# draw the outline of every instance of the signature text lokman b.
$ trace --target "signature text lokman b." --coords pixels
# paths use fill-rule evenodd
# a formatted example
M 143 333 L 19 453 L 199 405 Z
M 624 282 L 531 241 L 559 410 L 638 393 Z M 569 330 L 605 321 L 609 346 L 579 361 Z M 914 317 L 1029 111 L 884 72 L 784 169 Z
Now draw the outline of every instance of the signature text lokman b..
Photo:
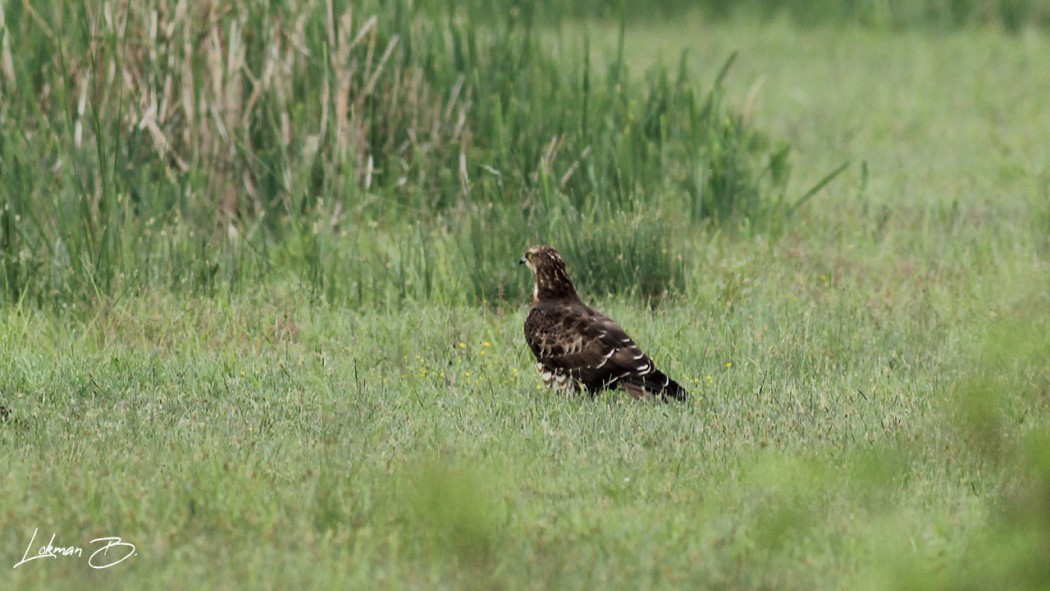
M 94 545 L 101 544 L 87 558 L 88 565 L 95 569 L 105 569 L 116 565 L 137 554 L 136 546 L 115 536 L 96 538 L 89 542 Z M 82 547 L 73 545 L 65 546 L 55 544 L 57 534 L 53 532 L 49 542 L 45 545 L 40 545 L 34 554 L 32 550 L 40 528 L 35 528 L 21 560 L 12 567 L 17 568 L 35 560 L 43 559 L 74 558 L 82 559 L 85 551 Z

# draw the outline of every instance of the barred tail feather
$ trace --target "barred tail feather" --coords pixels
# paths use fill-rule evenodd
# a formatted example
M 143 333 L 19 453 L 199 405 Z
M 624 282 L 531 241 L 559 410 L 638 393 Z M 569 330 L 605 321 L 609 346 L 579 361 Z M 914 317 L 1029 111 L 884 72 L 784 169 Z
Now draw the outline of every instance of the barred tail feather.
M 679 384 L 657 369 L 643 376 L 627 376 L 622 379 L 621 384 L 630 394 L 636 398 L 647 396 L 659 396 L 665 401 L 676 401 L 683 402 L 689 399 L 688 392 Z

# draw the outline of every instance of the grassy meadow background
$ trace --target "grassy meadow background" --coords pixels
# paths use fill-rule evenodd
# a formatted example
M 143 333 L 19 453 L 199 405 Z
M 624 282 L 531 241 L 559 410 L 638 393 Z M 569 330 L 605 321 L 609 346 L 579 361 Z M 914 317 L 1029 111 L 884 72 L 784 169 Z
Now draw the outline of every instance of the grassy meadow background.
M 1044 3 L 1020 1 L 659 2 L 644 16 L 617 2 L 190 2 L 0 3 L 0 407 L 0 563 L 3 588 L 374 588 L 1046 589 L 1050 584 L 1050 237 L 1050 32 Z M 693 397 L 687 404 L 638 403 L 611 392 L 594 400 L 561 397 L 540 388 L 521 331 L 531 278 L 512 263 L 534 242 L 558 246 L 586 299 L 610 312 Z M 137 555 L 107 570 L 90 569 L 91 539 L 117 535 L 136 546 Z M 17 564 L 37 527 L 37 544 L 81 545 L 85 556 Z

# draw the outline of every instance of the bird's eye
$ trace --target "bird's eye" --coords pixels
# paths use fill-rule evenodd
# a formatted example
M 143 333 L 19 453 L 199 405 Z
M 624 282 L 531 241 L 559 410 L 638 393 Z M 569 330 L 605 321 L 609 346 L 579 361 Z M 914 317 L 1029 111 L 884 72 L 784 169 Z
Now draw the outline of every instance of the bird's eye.
M 525 255 L 526 259 L 532 260 L 531 259 L 534 255 L 534 253 L 530 251 L 528 253 L 527 251 Z

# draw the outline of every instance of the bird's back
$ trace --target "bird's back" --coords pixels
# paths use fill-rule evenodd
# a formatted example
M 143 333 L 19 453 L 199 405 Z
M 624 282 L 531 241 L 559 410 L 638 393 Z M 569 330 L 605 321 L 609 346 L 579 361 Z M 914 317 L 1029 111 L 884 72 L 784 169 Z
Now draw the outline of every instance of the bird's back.
M 560 377 L 570 379 L 576 387 L 583 387 L 593 393 L 606 388 L 622 387 L 634 397 L 658 396 L 668 399 L 685 400 L 688 395 L 684 388 L 657 369 L 651 360 L 621 327 L 607 316 L 579 302 L 539 302 L 531 306 L 524 327 L 526 340 L 545 374 L 545 382 Z

